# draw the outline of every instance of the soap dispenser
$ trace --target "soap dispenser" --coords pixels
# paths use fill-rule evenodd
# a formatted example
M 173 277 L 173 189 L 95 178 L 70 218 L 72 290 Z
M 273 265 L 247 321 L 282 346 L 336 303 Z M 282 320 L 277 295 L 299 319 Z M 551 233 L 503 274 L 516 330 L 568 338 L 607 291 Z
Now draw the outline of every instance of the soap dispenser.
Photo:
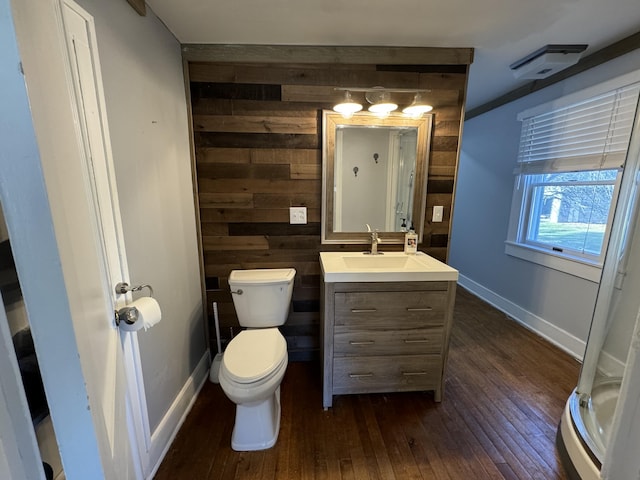
M 407 254 L 417 254 L 417 242 L 418 236 L 416 233 L 412 223 L 410 230 L 405 234 L 404 251 Z

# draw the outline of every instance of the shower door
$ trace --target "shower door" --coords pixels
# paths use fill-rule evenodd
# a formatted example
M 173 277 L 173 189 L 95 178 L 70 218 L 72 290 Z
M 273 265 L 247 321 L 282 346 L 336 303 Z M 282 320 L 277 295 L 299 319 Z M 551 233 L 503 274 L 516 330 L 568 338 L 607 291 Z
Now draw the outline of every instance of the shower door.
M 582 438 L 598 461 L 602 465 L 613 430 L 620 390 L 627 365 L 627 360 L 640 306 L 640 214 L 640 192 L 638 185 L 640 178 L 640 131 L 639 127 L 640 119 L 636 118 L 634 132 L 630 144 L 617 207 L 600 283 L 592 321 L 575 398 L 570 399 L 571 415 Z

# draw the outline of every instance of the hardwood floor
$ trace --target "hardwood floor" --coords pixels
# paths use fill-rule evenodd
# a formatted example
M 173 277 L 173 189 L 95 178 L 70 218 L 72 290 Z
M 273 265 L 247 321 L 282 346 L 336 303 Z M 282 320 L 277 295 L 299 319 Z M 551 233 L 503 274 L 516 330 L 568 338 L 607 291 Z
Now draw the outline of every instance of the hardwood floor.
M 156 480 L 194 479 L 201 480 L 228 479 L 447 479 L 451 480 L 486 479 L 566 479 L 555 448 L 556 429 L 566 400 L 578 380 L 579 364 L 575 360 L 459 287 L 458 291 L 443 401 L 435 404 L 431 392 L 337 396 L 332 409 L 323 411 L 320 366 L 316 362 L 290 363 L 282 387 L 282 414 L 279 440 L 273 448 L 259 452 L 235 452 L 229 447 L 235 410 L 218 385 L 207 382 L 155 476 Z

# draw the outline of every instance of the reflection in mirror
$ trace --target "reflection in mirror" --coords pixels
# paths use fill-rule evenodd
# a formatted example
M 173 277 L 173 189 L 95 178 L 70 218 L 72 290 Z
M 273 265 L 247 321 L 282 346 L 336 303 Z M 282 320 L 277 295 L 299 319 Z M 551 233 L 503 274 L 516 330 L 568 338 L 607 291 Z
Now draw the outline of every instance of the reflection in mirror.
M 416 119 L 393 114 L 383 119 L 368 113 L 360 113 L 348 118 L 325 110 L 323 117 L 323 188 L 322 243 L 368 243 L 367 224 L 380 232 L 383 243 L 403 243 L 405 233 L 413 225 L 421 242 L 423 229 L 426 194 L 427 161 L 431 124 L 431 115 Z
M 416 162 L 416 151 L 417 129 L 412 127 L 381 127 L 373 128 L 350 125 L 339 125 L 336 130 L 335 177 L 333 228 L 334 232 L 355 231 L 367 231 L 364 224 L 369 224 L 374 230 L 396 232 L 409 229 L 413 220 L 411 209 L 413 202 L 412 196 Z

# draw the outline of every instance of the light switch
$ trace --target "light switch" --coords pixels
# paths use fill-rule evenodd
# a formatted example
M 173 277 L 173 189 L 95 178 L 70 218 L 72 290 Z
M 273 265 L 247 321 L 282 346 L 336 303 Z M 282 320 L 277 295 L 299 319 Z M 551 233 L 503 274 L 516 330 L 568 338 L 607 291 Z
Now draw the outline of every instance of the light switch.
M 443 220 L 443 206 L 433 206 L 432 222 L 442 222 Z
M 290 224 L 307 224 L 307 207 L 290 207 Z

